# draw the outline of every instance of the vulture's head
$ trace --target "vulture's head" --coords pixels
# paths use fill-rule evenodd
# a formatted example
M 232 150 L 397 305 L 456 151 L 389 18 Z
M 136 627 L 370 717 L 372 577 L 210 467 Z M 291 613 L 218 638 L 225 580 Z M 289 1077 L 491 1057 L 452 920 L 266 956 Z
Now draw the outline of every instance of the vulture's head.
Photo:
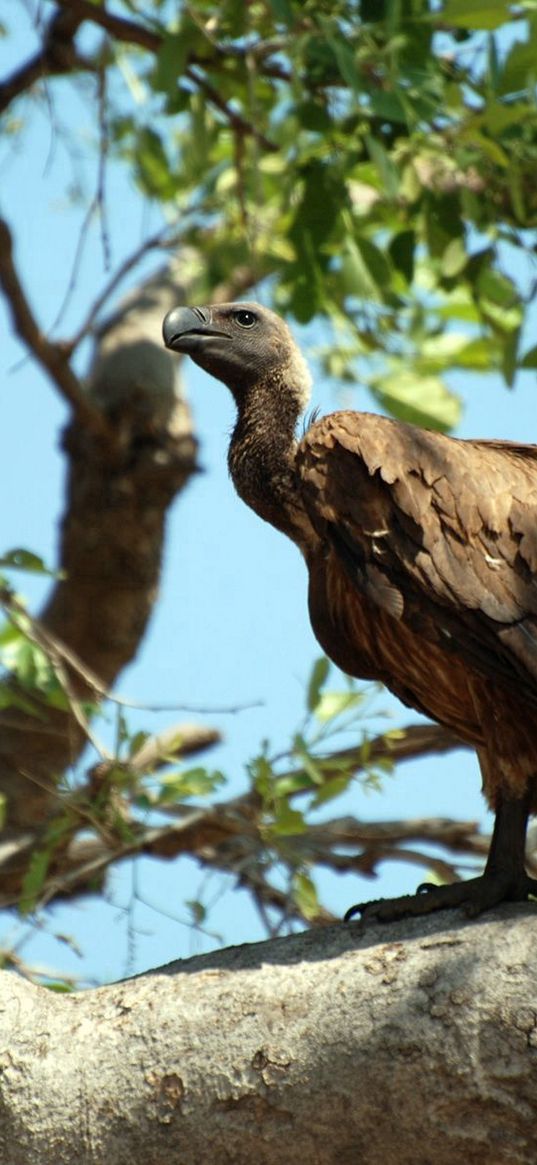
M 305 407 L 309 398 L 311 379 L 307 366 L 285 322 L 273 312 L 252 301 L 191 308 L 179 307 L 168 313 L 163 323 L 163 336 L 166 347 L 174 351 L 187 354 L 208 373 L 225 383 L 231 389 L 240 407 L 245 396 L 258 386 L 267 385 L 277 391 L 286 391 L 293 394 L 298 413 Z

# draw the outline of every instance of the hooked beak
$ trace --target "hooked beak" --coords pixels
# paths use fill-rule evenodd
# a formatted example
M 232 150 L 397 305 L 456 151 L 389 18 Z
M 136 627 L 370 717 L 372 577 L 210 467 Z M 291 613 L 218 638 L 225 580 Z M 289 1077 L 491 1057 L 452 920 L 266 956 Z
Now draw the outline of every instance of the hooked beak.
M 178 307 L 170 311 L 166 316 L 163 323 L 163 338 L 166 347 L 177 352 L 190 353 L 199 352 L 213 337 L 227 337 L 226 333 L 212 326 L 211 321 L 211 311 L 207 308 L 198 308 Z

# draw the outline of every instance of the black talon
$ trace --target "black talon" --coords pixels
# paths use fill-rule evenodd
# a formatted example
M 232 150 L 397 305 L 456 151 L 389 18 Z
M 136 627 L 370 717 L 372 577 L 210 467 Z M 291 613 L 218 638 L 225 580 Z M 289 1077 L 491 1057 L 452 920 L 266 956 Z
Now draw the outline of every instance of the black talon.
M 354 905 L 347 910 L 342 920 L 346 923 L 350 921 L 356 914 L 360 913 L 365 910 L 369 903 L 360 903 Z
M 465 881 L 441 885 L 426 882 L 419 885 L 415 894 L 391 899 L 381 899 L 353 906 L 344 914 L 345 921 L 349 921 L 356 913 L 360 913 L 365 924 L 372 919 L 385 922 L 432 913 L 437 910 L 462 907 L 467 918 L 474 918 L 504 901 L 527 902 L 529 898 L 537 898 L 537 881 L 526 873 L 524 862 L 525 841 L 529 798 L 528 794 L 525 798 L 505 798 L 499 800 L 489 855 L 483 874 Z

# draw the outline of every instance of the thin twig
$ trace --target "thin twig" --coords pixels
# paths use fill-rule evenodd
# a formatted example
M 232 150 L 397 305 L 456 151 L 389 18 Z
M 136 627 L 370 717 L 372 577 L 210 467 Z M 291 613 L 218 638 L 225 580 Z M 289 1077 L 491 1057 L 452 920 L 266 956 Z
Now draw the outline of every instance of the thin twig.
M 216 88 L 203 76 L 199 73 L 196 67 L 190 65 L 185 70 L 185 74 L 205 95 L 208 99 L 225 117 L 233 131 L 237 134 L 243 136 L 250 136 L 268 152 L 278 152 L 279 146 L 272 142 L 253 125 L 234 110 L 228 102 L 221 96 Z
M 77 654 L 51 632 L 36 616 L 32 616 L 18 599 L 4 587 L 0 591 L 0 605 L 4 608 L 7 618 L 11 619 L 20 631 L 35 642 L 47 656 L 60 661 L 71 669 L 96 696 L 119 706 L 154 713 L 173 711 L 179 711 L 202 715 L 209 714 L 234 714 L 262 706 L 262 701 L 255 701 L 243 704 L 208 707 L 176 703 L 154 705 L 127 699 L 111 693 L 99 678 L 80 658 Z
M 111 264 L 111 251 L 109 231 L 107 221 L 106 196 L 106 169 L 109 145 L 109 138 L 106 114 L 106 94 L 107 72 L 103 61 L 101 61 L 98 77 L 98 113 L 99 135 L 99 155 L 96 200 L 99 211 L 101 232 L 101 239 L 105 271 L 109 271 Z
M 56 11 L 46 30 L 42 49 L 0 83 L 0 112 L 4 111 L 18 96 L 27 91 L 37 82 L 50 75 L 60 75 L 79 69 L 91 68 L 90 63 L 76 51 L 74 40 L 83 16 L 74 11 L 74 4 L 64 4 L 64 10 Z
M 105 304 L 121 282 L 145 255 L 150 251 L 164 246 L 166 238 L 170 231 L 170 225 L 166 224 L 141 244 L 120 266 L 107 283 L 92 305 L 86 317 L 75 334 L 68 342 L 69 349 L 72 353 L 87 335 L 91 332 L 100 313 Z
M 97 436 L 110 436 L 109 427 L 105 418 L 89 401 L 71 367 L 63 345 L 59 342 L 52 342 L 41 332 L 31 309 L 14 264 L 11 233 L 6 221 L 0 218 L 0 282 L 6 298 L 16 333 L 32 352 L 41 366 L 48 374 L 63 397 L 72 407 L 85 426 Z
M 7 597 L 4 592 L 1 598 L 2 604 L 7 616 L 14 626 L 24 634 L 27 639 L 44 652 L 58 682 L 68 701 L 70 712 L 86 737 L 103 761 L 112 762 L 115 758 L 98 740 L 92 731 L 79 699 L 75 693 L 65 662 L 71 666 L 71 654 L 59 640 L 57 640 L 35 619 L 30 618 L 23 607 L 11 596 Z M 23 613 L 25 626 L 21 627 L 19 620 Z

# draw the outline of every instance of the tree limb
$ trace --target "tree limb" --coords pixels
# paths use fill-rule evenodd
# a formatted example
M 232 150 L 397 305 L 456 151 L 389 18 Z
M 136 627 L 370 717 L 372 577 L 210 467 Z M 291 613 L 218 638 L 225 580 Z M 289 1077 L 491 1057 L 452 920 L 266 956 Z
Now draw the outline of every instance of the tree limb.
M 52 17 L 46 30 L 42 49 L 0 83 L 0 113 L 7 109 L 12 101 L 48 75 L 64 74 L 81 68 L 88 69 L 88 62 L 77 53 L 74 43 L 74 38 L 83 19 L 82 15 L 74 11 L 74 5 L 67 5 L 62 9 L 58 9 Z
M 48 374 L 63 397 L 76 412 L 88 430 L 97 436 L 106 437 L 109 428 L 103 415 L 90 403 L 70 365 L 68 356 L 62 344 L 49 341 L 39 329 L 13 262 L 11 233 L 5 220 L 0 219 L 0 281 L 12 319 L 15 332 L 27 346 L 43 369 Z
M 88 786 L 79 788 L 71 802 L 55 800 L 72 814 L 73 826 L 68 844 L 53 855 L 40 894 L 40 902 L 82 893 L 102 879 L 108 868 L 119 860 L 141 854 L 171 861 L 184 854 L 194 858 L 202 865 L 233 876 L 266 906 L 277 906 L 287 918 L 304 919 L 290 895 L 273 884 L 270 864 L 266 864 L 261 801 L 255 790 L 209 807 L 181 804 L 161 807 L 174 821 L 168 825 L 148 828 L 127 816 L 128 832 L 121 837 L 111 824 L 108 830 L 93 818 L 90 808 L 96 792 L 95 779 L 101 789 L 109 767 L 104 763 L 90 772 Z M 439 846 L 459 861 L 462 855 L 485 860 L 490 839 L 480 833 L 476 823 L 440 818 L 366 822 L 347 816 L 308 827 L 307 832 L 286 837 L 287 858 L 297 866 L 320 865 L 339 873 L 354 871 L 370 878 L 375 877 L 379 864 L 391 858 L 436 870 L 440 876 L 453 879 L 458 877 L 455 864 L 433 854 L 407 847 L 418 842 L 427 846 Z M 391 745 L 395 759 L 402 761 L 430 752 L 460 745 L 457 737 L 437 725 L 410 725 Z M 0 852 L 1 887 L 0 909 L 15 904 L 20 897 L 22 881 L 35 837 L 23 834 L 18 847 L 9 842 Z M 328 779 L 331 771 L 341 774 L 341 758 L 358 773 L 364 764 L 360 748 L 341 750 L 324 759 Z M 146 769 L 158 761 L 158 744 L 147 742 L 124 770 L 139 776 L 146 753 Z M 368 758 L 386 756 L 386 741 L 382 735 L 369 743 Z M 322 905 L 307 921 L 323 926 L 333 917 Z M 199 737 L 196 730 L 193 746 L 211 744 L 211 735 Z M 86 836 L 88 827 L 96 829 L 96 837 L 78 837 L 81 828 Z M 531 868 L 535 857 L 529 852 L 528 864 Z
M 142 24 L 111 13 L 104 5 L 97 5 L 88 0 L 54 0 L 60 8 L 69 11 L 79 24 L 86 21 L 96 24 L 117 40 L 144 48 L 151 52 L 158 52 L 162 42 L 162 37 L 157 33 Z
M 534 955 L 537 939 L 537 918 L 533 905 L 503 906 L 472 925 L 453 911 L 383 927 L 337 926 L 185 960 L 129 981 L 79 995 L 59 995 L 2 972 L 0 1080 L 0 1156 L 4 1165 L 76 1165 L 87 1160 L 132 1165 L 141 1162 L 193 1165 L 212 1160 L 242 1165 L 301 1165 L 305 1160 L 330 1165 L 363 1160 L 368 1165 L 461 1165 L 529 1165 L 534 1159 L 537 1106 L 534 1075 L 537 1039 Z

